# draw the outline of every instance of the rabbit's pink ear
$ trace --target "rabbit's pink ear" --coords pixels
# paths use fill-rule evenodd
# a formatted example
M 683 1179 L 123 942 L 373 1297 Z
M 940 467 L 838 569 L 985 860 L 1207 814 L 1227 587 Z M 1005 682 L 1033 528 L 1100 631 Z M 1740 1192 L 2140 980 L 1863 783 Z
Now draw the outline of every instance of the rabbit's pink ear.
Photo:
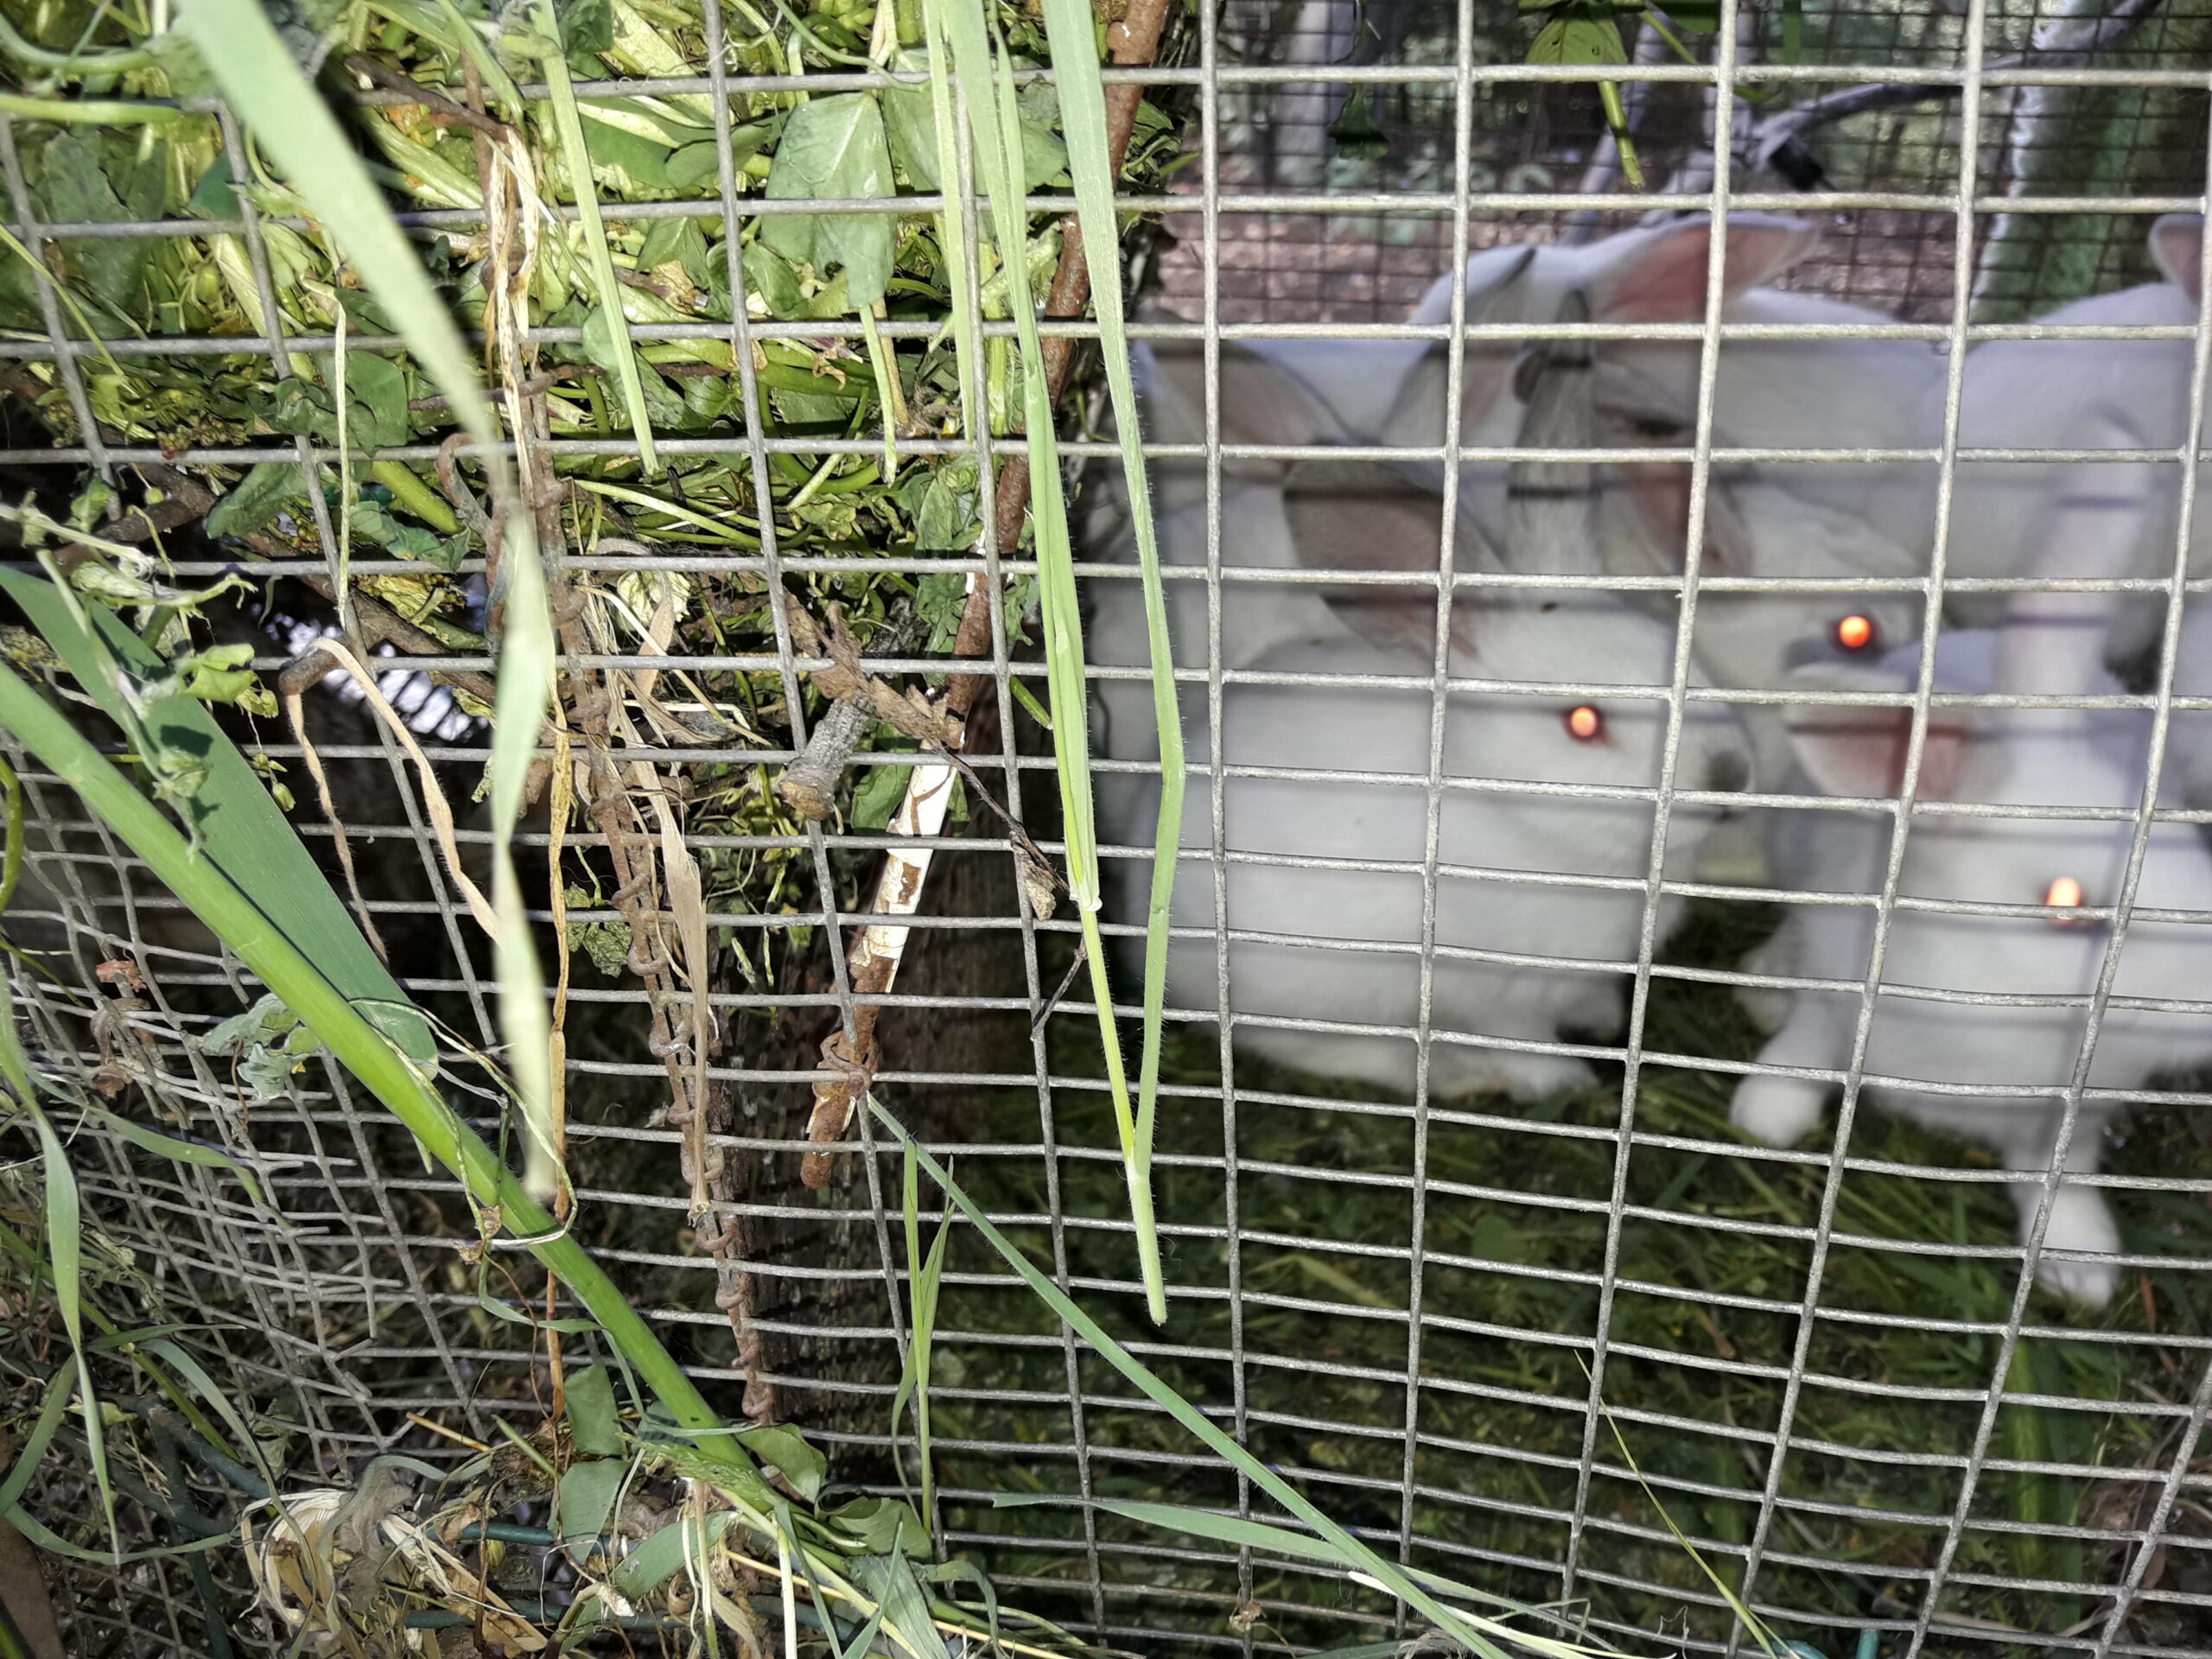
M 1441 498 L 1387 463 L 1314 460 L 1293 463 L 1284 478 L 1283 501 L 1296 563 L 1304 568 L 1433 572 L 1440 563 L 1444 530 Z M 1455 561 L 1461 569 L 1487 568 L 1490 563 L 1468 527 L 1463 511 L 1455 543 Z
M 1268 360 L 1234 342 L 1222 342 L 1219 363 L 1220 437 L 1226 444 L 1306 445 L 1342 441 L 1333 424 L 1303 386 Z M 1206 372 L 1203 341 L 1173 340 L 1153 343 L 1147 408 L 1147 441 L 1163 443 L 1198 443 L 1205 441 Z
M 1512 324 L 1528 319 L 1532 276 L 1539 250 L 1530 245 L 1513 251 L 1492 250 L 1471 258 L 1467 270 L 1468 291 L 1463 315 L 1465 326 Z M 1391 441 L 1435 444 L 1442 435 L 1449 369 L 1448 342 L 1438 342 L 1425 352 L 1408 372 L 1399 393 L 1400 411 L 1385 433 Z M 1462 435 L 1478 431 L 1491 419 L 1510 389 L 1519 354 L 1516 341 L 1465 340 L 1461 349 L 1460 410 Z M 1423 327 L 1449 324 L 1452 286 L 1448 277 L 1439 282 L 1408 320 Z
M 1681 571 L 1685 565 L 1692 477 L 1691 465 L 1681 461 L 1624 462 L 1617 470 L 1629 503 L 1643 526 L 1647 546 L 1655 554 L 1660 571 Z M 1735 507 L 1733 498 L 1719 480 L 1709 478 L 1700 571 L 1706 575 L 1735 575 L 1747 573 L 1744 553 L 1750 537 Z
M 2191 300 L 2201 299 L 2203 220 L 2199 214 L 2170 214 L 2155 220 L 2150 232 L 2149 245 L 2152 256 L 2166 279 L 2183 289 Z
M 1785 721 L 1800 761 L 1822 792 L 1839 797 L 1885 798 L 1897 797 L 1902 785 L 1912 715 L 1908 709 L 1793 705 L 1785 709 Z M 1971 728 L 1955 714 L 1932 715 L 1923 745 L 1916 798 L 1922 800 L 1948 800 L 1956 786 L 1971 735 Z
M 1712 237 L 1710 219 L 1687 219 L 1646 242 L 1607 277 L 1592 285 L 1595 317 L 1607 322 L 1694 321 L 1704 315 Z M 1818 245 L 1819 229 L 1803 221 L 1769 217 L 1731 216 L 1726 238 L 1723 297 L 1728 300 L 1784 272 L 1803 259 Z

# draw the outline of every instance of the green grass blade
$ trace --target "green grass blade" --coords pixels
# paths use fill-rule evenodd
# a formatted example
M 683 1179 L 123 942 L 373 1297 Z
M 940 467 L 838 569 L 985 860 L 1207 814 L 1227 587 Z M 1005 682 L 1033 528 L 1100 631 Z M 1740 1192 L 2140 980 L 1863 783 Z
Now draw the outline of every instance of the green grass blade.
M 1184 817 L 1185 750 L 1159 558 L 1126 327 L 1116 217 L 1113 203 L 1114 172 L 1091 10 L 1085 0 L 1043 0 L 1083 242 L 1087 251 L 1103 356 L 1116 418 L 1131 520 L 1141 567 L 1152 672 L 1161 789 L 1147 909 L 1142 1000 L 1143 1019 L 1135 1133 L 1129 1179 L 1133 1193 L 1141 1182 L 1148 1192 L 1157 1101 L 1170 910 Z M 1164 1318 L 1164 1306 L 1154 1306 L 1155 1322 Z
M 537 0 L 538 36 L 554 126 L 575 200 L 601 315 L 612 337 L 615 374 L 647 474 L 660 471 L 635 353 L 597 197 L 591 162 L 552 0 Z
M 277 1477 L 263 1448 L 228 1395 L 190 1353 L 172 1340 L 163 1338 L 149 1340 L 143 1344 L 175 1370 L 222 1420 L 270 1490 L 276 1490 Z
M 145 723 L 156 736 L 167 734 L 205 759 L 208 775 L 194 799 L 195 824 L 207 860 L 252 896 L 270 921 L 350 998 L 404 1002 L 404 995 L 373 951 L 254 771 L 200 703 L 175 696 L 152 703 Z M 158 657 L 112 615 L 95 607 L 88 613 L 97 640 L 80 625 L 65 594 L 52 583 L 17 571 L 0 571 L 0 589 L 22 609 L 32 626 L 57 652 L 79 687 L 110 718 L 127 728 L 130 711 L 119 689 L 100 664 L 101 647 L 126 670 L 149 677 L 162 667 Z
M 48 1249 L 57 1307 L 70 1343 L 77 1376 L 87 1447 L 111 1543 L 119 1558 L 120 1539 L 105 1452 L 102 1410 L 93 1388 L 85 1336 L 82 1292 L 82 1221 L 80 1196 L 65 1146 L 36 1100 L 33 1083 L 16 1027 L 12 992 L 4 975 L 0 975 L 0 1073 L 33 1128 L 41 1150 Z
M 996 74 L 987 22 L 980 0 L 930 0 L 929 9 L 938 8 L 965 98 L 976 159 L 990 200 L 1000 259 L 1007 272 L 1020 353 L 1039 588 L 1069 887 L 1078 912 L 1128 1191 L 1142 1281 L 1152 1319 L 1165 1322 L 1166 1306 L 1148 1170 L 1133 1113 L 1098 918 L 1101 903 L 1087 735 L 1087 695 L 1077 598 L 1064 487 L 1034 305 L 1020 275 L 1027 270 L 1027 219 L 1016 161 L 1022 150 L 1012 76 Z
M 58 1370 L 49 1381 L 37 1417 L 4 1481 L 0 1481 L 0 1515 L 16 1506 L 35 1475 L 67 1409 L 72 1393 L 69 1384 L 73 1370 Z
M 1329 1565 L 1343 1566 L 1342 1553 L 1324 1540 L 1271 1524 L 1189 1507 L 1133 1500 L 1093 1497 L 1087 1505 L 1163 1530 L 1179 1531 L 1228 1544 Z M 1518 1616 L 1536 1618 L 1562 1627 L 1570 1627 L 1567 1621 L 1543 1609 L 1525 1607 L 1508 1599 L 1408 1565 L 1402 1569 L 1411 1579 L 1440 1593 L 1483 1603 Z M 1612 1651 L 1517 1631 L 1513 1639 L 1532 1651 L 1560 1656 L 1583 1656 Z M 994 1508 L 1065 1506 L 1071 1501 L 1062 1495 L 1044 1493 L 999 1493 L 993 1496 Z
M 717 1465 L 716 1479 L 733 1497 L 765 1514 L 774 1493 L 645 1320 L 581 1244 L 560 1230 L 484 1141 L 459 1120 L 415 1067 L 209 860 L 194 855 L 185 838 L 88 740 L 11 671 L 0 667 L 0 725 L 4 725 L 124 841 L 162 882 L 314 1031 L 318 1039 L 408 1128 L 427 1153 L 460 1178 L 480 1208 L 497 1211 L 505 1226 L 568 1286 L 681 1428 L 698 1437 L 701 1453 Z
M 967 245 L 967 192 L 960 157 L 957 123 L 943 6 L 927 3 L 921 7 L 929 67 L 939 175 L 946 206 L 938 217 L 940 245 L 946 257 L 957 363 L 957 397 L 963 416 L 962 430 L 972 439 L 978 428 L 979 411 L 975 408 L 973 378 L 983 362 L 982 338 L 969 276 L 976 270 Z
M 1672 1536 L 1687 1553 L 1751 1638 L 1772 1659 L 1794 1659 L 1792 1645 L 1781 1641 L 1752 1610 L 1742 1601 L 1733 1588 L 1692 1544 L 1645 1478 L 1616 1420 L 1601 1399 L 1598 1404 L 1624 1460 Z
M 1485 1659 L 1509 1659 L 1498 1642 L 1527 1643 L 1528 1634 L 1446 1605 L 1395 1563 L 1387 1560 L 1327 1516 L 1273 1468 L 1251 1454 L 1112 1338 L 999 1230 L 934 1159 L 915 1143 L 902 1125 L 870 1096 L 869 1105 L 883 1125 L 907 1148 L 970 1223 L 1039 1299 L 1132 1383 L 1217 1455 L 1227 1461 L 1290 1514 L 1310 1527 L 1337 1552 L 1334 1559 L 1348 1571 L 1364 1573 Z
M 228 103 L 304 195 L 357 272 L 374 291 L 416 359 L 444 392 L 456 420 L 486 452 L 486 466 L 496 466 L 499 435 L 461 335 L 363 162 L 330 109 L 291 56 L 257 0 L 189 0 L 181 9 L 181 30 L 198 46 Z
M 902 1202 L 909 1273 L 910 1335 L 907 1358 L 892 1404 L 891 1433 L 894 1443 L 906 1404 L 911 1398 L 915 1405 L 917 1453 L 920 1466 L 921 1513 L 925 1522 L 934 1515 L 931 1409 L 931 1362 L 936 1319 L 949 1233 L 950 1205 L 925 1255 L 920 1240 L 918 1166 L 910 1147 L 903 1161 Z

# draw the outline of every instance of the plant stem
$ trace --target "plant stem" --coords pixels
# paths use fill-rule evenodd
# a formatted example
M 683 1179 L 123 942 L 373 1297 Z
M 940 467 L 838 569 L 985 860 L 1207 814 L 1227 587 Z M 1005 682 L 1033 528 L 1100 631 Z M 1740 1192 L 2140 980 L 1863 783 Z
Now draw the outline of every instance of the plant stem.
M 461 1179 L 473 1198 L 571 1288 L 611 1341 L 683 1428 L 694 1433 L 731 1495 L 761 1513 L 773 1507 L 775 1495 L 652 1329 L 581 1244 L 556 1224 L 493 1151 L 355 1008 L 208 860 L 193 855 L 185 838 L 88 740 L 11 671 L 0 666 L 0 724 L 4 724 L 144 861 L 149 868 L 408 1128 L 428 1153 Z

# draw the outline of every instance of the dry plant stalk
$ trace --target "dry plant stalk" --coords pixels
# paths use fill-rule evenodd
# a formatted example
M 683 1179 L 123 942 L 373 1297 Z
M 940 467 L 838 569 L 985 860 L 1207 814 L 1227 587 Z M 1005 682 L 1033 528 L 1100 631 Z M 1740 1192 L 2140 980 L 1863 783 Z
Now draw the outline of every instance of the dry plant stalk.
M 863 926 L 848 950 L 847 965 L 853 1001 L 851 1034 L 840 1027 L 824 1039 L 820 1052 L 828 1071 L 817 1074 L 807 1137 L 815 1148 L 802 1160 L 802 1180 L 812 1189 L 827 1185 L 835 1167 L 834 1143 L 842 1141 L 881 1062 L 875 1035 L 882 997 L 893 988 L 910 927 L 902 920 L 893 927 L 877 920 Z M 892 835 L 932 837 L 941 830 L 955 773 L 950 761 L 913 767 L 904 801 L 888 825 Z M 1079 319 L 1088 308 L 1091 279 L 1077 221 L 1072 213 L 1061 222 L 1061 251 L 1044 314 L 1052 320 Z M 887 918 L 910 918 L 920 907 L 931 859 L 929 849 L 887 853 L 869 914 Z M 1167 14 L 1166 0 L 1129 0 L 1126 14 L 1106 31 L 1109 57 L 1117 67 L 1151 65 Z M 1001 457 L 992 501 L 996 544 L 1003 552 L 1017 548 L 1032 497 L 1027 458 L 1016 452 Z M 975 660 L 991 656 L 996 589 L 980 572 L 970 575 L 952 655 Z M 942 747 L 957 757 L 978 726 L 969 718 L 993 682 L 987 674 L 952 675 L 944 694 L 944 716 L 957 727 Z M 1135 83 L 1109 86 L 1105 92 L 1109 149 L 1114 175 L 1118 176 L 1145 88 Z M 1050 401 L 1057 404 L 1072 368 L 1074 340 L 1054 336 L 1042 344 Z M 846 696 L 818 673 L 813 680 L 832 696 Z M 1037 886 L 1025 869 L 1025 891 Z
M 681 772 L 619 760 L 620 749 L 641 743 L 626 707 L 634 699 L 651 721 L 652 674 L 569 671 L 556 699 L 554 743 L 561 776 L 550 791 L 556 815 L 548 878 L 562 960 L 553 1010 L 554 1132 L 560 1147 L 565 1076 L 566 904 L 559 852 L 567 814 L 580 804 L 607 849 L 616 884 L 612 900 L 632 940 L 626 965 L 645 984 L 650 1014 L 649 1048 L 665 1065 L 671 1095 L 666 1121 L 681 1133 L 681 1161 L 696 1241 L 716 1260 L 716 1302 L 730 1318 L 748 1382 L 743 1409 L 756 1420 L 771 1414 L 772 1398 L 757 1379 L 760 1340 L 748 1327 L 753 1288 L 742 1268 L 734 1184 L 710 1136 L 728 1109 L 708 1075 L 716 1035 L 709 1006 L 711 946 L 699 868 L 683 841 Z M 486 363 L 504 395 L 496 401 L 514 435 L 522 499 L 531 504 L 561 650 L 569 659 L 614 652 L 604 614 L 578 593 L 566 571 L 568 491 L 544 459 L 552 433 L 546 397 L 555 378 L 541 374 L 528 330 L 528 296 L 541 207 L 533 162 L 520 134 L 491 122 L 471 124 L 486 210 Z M 440 456 L 440 479 L 464 518 L 476 518 L 448 454 Z M 654 618 L 652 643 L 664 654 L 675 619 L 671 611 Z M 497 542 L 487 536 L 487 570 L 498 626 Z M 472 62 L 467 68 L 467 105 L 480 114 L 483 92 Z M 548 1333 L 556 1391 L 561 1387 L 558 1336 Z M 557 1295 L 549 1278 L 549 1314 Z

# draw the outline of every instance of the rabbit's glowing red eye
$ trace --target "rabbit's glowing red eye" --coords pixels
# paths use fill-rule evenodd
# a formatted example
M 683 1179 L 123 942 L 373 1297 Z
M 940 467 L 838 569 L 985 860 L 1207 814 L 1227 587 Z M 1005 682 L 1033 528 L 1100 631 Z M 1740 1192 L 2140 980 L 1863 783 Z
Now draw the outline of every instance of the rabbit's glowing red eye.
M 1878 643 L 1878 627 L 1872 617 L 1860 613 L 1854 613 L 1838 620 L 1834 628 L 1834 638 L 1838 645 L 1846 651 L 1862 652 L 1872 648 Z
M 2044 906 L 2056 909 L 2069 909 L 2080 907 L 2085 902 L 2083 888 L 2078 880 L 2070 876 L 2059 876 L 2050 880 L 2044 899 Z
M 1604 736 L 1605 724 L 1602 711 L 1595 705 L 1583 704 L 1570 709 L 1563 717 L 1563 723 L 1568 734 L 1579 742 L 1587 743 L 1598 741 Z

